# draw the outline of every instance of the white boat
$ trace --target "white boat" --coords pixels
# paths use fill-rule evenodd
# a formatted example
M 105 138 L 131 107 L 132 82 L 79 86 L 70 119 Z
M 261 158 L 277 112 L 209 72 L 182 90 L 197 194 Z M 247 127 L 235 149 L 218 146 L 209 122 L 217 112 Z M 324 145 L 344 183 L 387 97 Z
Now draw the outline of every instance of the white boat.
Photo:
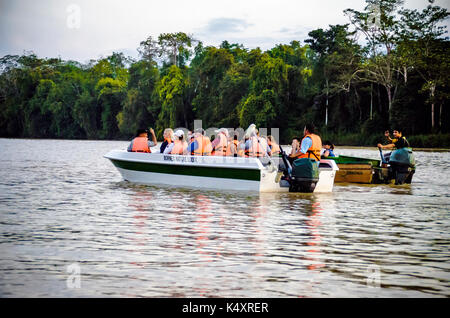
M 278 168 L 278 160 L 264 158 L 260 159 L 256 158 L 209 156 L 174 155 L 155 153 L 128 152 L 124 150 L 113 150 L 103 156 L 111 161 L 121 174 L 124 180 L 136 183 L 170 185 L 179 187 L 200 188 L 244 191 L 271 192 L 289 192 L 289 183 L 281 178 L 283 174 Z M 319 179 L 315 185 L 314 192 L 332 192 L 335 174 L 338 168 L 334 160 L 321 160 L 319 168 Z

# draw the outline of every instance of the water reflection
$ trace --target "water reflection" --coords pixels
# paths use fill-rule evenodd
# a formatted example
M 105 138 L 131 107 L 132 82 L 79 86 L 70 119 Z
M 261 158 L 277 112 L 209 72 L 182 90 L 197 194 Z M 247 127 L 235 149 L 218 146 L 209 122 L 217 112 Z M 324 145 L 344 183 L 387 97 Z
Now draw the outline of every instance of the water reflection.
M 136 213 L 133 214 L 133 224 L 135 228 L 134 234 L 132 238 L 136 245 L 135 247 L 139 247 L 143 247 L 147 245 L 149 241 L 149 235 L 148 226 L 149 212 L 153 197 L 152 193 L 144 189 L 140 188 L 130 195 L 130 199 L 129 205 Z M 146 264 L 144 262 L 134 261 L 130 261 L 131 264 L 141 268 L 144 268 Z M 139 253 L 139 250 L 136 248 L 129 252 Z
M 306 267 L 310 270 L 314 270 L 319 269 L 325 266 L 321 261 L 321 251 L 320 247 L 321 241 L 320 228 L 321 224 L 320 217 L 321 219 L 322 208 L 319 202 L 313 202 L 316 200 L 312 200 L 310 207 L 310 211 L 307 211 L 307 218 L 306 223 L 307 227 L 310 232 L 310 238 L 306 243 L 310 248 L 307 250 L 308 256 L 305 258 L 313 262 Z
M 65 295 L 72 297 L 204 297 L 324 297 L 407 297 L 450 296 L 449 282 L 450 236 L 449 210 L 450 186 L 448 173 L 450 153 L 438 154 L 417 152 L 417 170 L 411 186 L 337 184 L 331 194 L 253 193 L 212 191 L 138 185 L 123 181 L 115 168 L 100 155 L 114 148 L 126 148 L 127 142 L 101 142 L 57 141 L 66 156 L 57 156 L 51 151 L 54 141 L 26 140 L 8 141 L 12 146 L 21 143 L 26 152 L 5 151 L 5 160 L 0 161 L 0 203 L 4 212 L 0 224 L 0 288 L 1 294 L 15 297 L 54 297 Z M 76 262 L 81 265 L 81 290 L 66 289 L 66 265 Z M 337 149 L 343 154 L 376 158 L 376 151 L 369 149 Z M 373 269 L 379 270 L 379 288 L 369 288 L 367 284 Z

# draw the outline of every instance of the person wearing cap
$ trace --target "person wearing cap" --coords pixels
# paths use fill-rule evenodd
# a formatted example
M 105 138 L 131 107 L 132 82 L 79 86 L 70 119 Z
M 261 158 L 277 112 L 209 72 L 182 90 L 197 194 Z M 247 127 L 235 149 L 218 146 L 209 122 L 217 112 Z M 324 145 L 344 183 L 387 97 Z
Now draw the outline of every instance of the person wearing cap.
M 174 137 L 174 133 L 172 129 L 170 128 L 166 128 L 163 133 L 163 136 L 164 140 L 160 148 L 160 153 L 166 153 L 164 152 L 167 146 L 173 143 Z
M 212 147 L 213 151 L 212 150 L 212 155 L 219 156 L 226 156 L 230 154 L 230 149 L 228 140 L 229 134 L 228 130 L 226 128 L 222 128 L 218 130 L 215 131 L 218 133 L 216 137 L 212 143 Z
M 170 154 L 182 155 L 186 153 L 187 145 L 188 147 L 187 143 L 184 139 L 184 134 L 183 130 L 177 130 L 174 134 L 175 140 L 174 138 L 174 142 L 171 145 L 166 148 L 167 150 L 170 146 Z
M 152 141 L 148 141 L 148 130 L 144 129 L 138 129 L 136 135 L 136 136 L 130 143 L 127 149 L 128 152 L 138 152 L 151 153 L 151 151 L 150 147 L 156 146 L 157 142 L 156 137 L 152 128 L 150 128 L 150 132 L 152 135 Z
M 192 155 L 207 156 L 211 155 L 212 149 L 212 147 L 210 139 L 206 136 L 205 135 L 205 131 L 201 128 L 199 128 L 194 131 L 194 139 L 189 145 L 186 153 L 190 153 Z

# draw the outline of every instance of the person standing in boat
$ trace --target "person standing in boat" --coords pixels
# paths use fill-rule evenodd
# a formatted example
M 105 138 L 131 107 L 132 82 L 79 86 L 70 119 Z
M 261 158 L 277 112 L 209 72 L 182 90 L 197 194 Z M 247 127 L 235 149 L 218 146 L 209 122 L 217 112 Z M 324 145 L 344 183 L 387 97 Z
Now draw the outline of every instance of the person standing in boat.
M 153 129 L 151 127 L 149 131 L 145 129 L 138 129 L 136 136 L 130 143 L 127 149 L 128 152 L 140 152 L 151 153 L 151 151 L 150 147 L 153 147 L 157 145 L 157 142 L 155 134 Z M 152 136 L 152 141 L 148 141 L 148 132 L 150 132 Z
M 410 147 L 409 143 L 406 138 L 402 134 L 401 130 L 393 130 L 393 137 L 395 137 L 391 139 L 390 134 L 388 129 L 386 132 L 385 130 L 385 136 L 389 143 L 385 145 L 383 145 L 380 143 L 376 146 L 380 149 L 399 149 L 407 147 Z M 390 156 L 392 152 L 385 154 L 384 157 L 388 163 Z
M 322 142 L 320 137 L 315 132 L 315 128 L 313 124 L 306 124 L 304 128 L 304 137 L 301 142 L 299 147 L 296 149 L 294 149 L 294 145 L 291 153 L 289 157 L 292 162 L 297 159 L 304 158 L 310 158 L 320 162 L 320 154 L 322 147 Z
M 321 157 L 327 158 L 330 157 L 336 157 L 336 155 L 334 153 L 334 145 L 328 140 L 323 143 L 323 147 L 324 149 L 322 150 Z
M 174 137 L 174 133 L 172 129 L 170 128 L 166 128 L 163 133 L 163 136 L 164 140 L 160 148 L 160 153 L 165 153 L 165 150 L 167 146 L 173 143 Z

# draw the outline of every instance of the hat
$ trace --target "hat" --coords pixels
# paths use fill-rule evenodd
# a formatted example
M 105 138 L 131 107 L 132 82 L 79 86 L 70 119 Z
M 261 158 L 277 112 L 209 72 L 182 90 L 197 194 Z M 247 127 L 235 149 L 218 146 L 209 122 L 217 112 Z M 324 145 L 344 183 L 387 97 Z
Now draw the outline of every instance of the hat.
M 204 130 L 202 128 L 198 128 L 194 130 L 194 133 L 199 133 L 203 135 L 204 134 Z
M 214 131 L 217 133 L 225 133 L 223 134 L 227 137 L 229 137 L 229 133 L 228 129 L 224 128 L 220 128 L 220 129 Z
M 255 124 L 251 124 L 247 129 L 245 133 L 245 137 L 248 138 L 253 137 L 251 136 L 256 136 L 256 130 L 257 132 L 256 126 Z
M 183 130 L 179 129 L 181 130 L 177 130 L 174 134 L 174 136 L 179 137 L 185 136 L 184 135 L 184 134 Z

